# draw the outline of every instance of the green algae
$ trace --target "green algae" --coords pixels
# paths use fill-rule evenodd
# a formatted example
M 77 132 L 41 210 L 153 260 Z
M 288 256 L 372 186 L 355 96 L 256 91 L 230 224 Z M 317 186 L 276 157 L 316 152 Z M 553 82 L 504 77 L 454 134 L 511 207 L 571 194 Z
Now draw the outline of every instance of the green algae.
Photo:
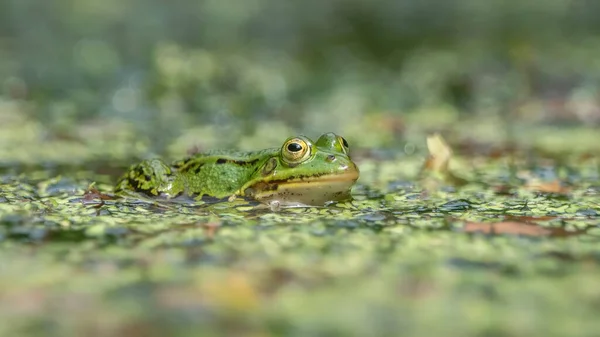
M 458 155 L 453 164 L 470 182 L 463 187 L 445 186 L 435 191 L 427 191 L 415 177 L 425 157 L 422 153 L 387 156 L 356 155 L 362 176 L 353 191 L 354 201 L 323 207 L 283 209 L 275 213 L 250 201 L 240 200 L 228 203 L 151 202 L 110 197 L 112 185 L 120 170 L 102 168 L 96 163 L 22 169 L 18 175 L 9 166 L 3 171 L 0 189 L 0 315 L 12 324 L 0 326 L 0 335 L 80 335 L 93 330 L 98 335 L 312 335 L 392 335 L 399 331 L 412 336 L 493 334 L 498 335 L 590 335 L 600 327 L 596 319 L 599 294 L 595 282 L 600 277 L 598 159 L 554 161 L 555 176 L 569 183 L 566 193 L 542 193 L 528 188 L 522 179 L 510 179 L 512 168 L 506 161 L 480 155 Z M 485 224 L 504 222 L 524 223 L 529 231 L 502 230 L 493 232 L 469 229 L 468 223 Z M 536 172 L 538 166 L 511 154 L 517 170 Z M 506 194 L 491 187 L 507 184 Z M 121 166 L 114 161 L 105 167 Z

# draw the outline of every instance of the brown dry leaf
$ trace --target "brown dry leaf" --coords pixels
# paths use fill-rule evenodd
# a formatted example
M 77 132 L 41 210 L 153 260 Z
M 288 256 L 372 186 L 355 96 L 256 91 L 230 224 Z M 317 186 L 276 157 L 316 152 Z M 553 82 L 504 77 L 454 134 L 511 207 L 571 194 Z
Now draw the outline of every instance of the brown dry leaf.
M 115 197 L 102 193 L 91 184 L 88 188 L 84 193 L 81 199 L 81 203 L 84 205 L 93 205 L 93 207 L 97 209 L 96 215 L 99 215 L 100 209 L 105 204 L 105 200 L 111 200 L 115 199 Z
M 513 191 L 513 187 L 509 185 L 496 185 L 498 186 L 493 186 L 494 193 L 497 195 L 505 195 L 512 196 L 516 195 L 516 192 Z
M 508 155 L 514 155 L 518 150 L 518 148 L 513 144 L 508 144 L 502 147 L 495 147 L 491 149 L 488 153 L 488 157 L 492 159 L 497 159 L 504 158 Z
M 436 133 L 427 137 L 427 147 L 430 154 L 426 161 L 424 165 L 424 169 L 427 170 L 442 173 L 446 173 L 448 169 L 449 162 L 453 154 L 452 150 L 440 134 Z
M 545 182 L 533 181 L 526 184 L 525 187 L 530 190 L 546 193 L 565 194 L 569 193 L 571 189 L 569 187 L 563 186 L 559 180 L 553 180 L 555 181 Z
M 88 189 L 84 192 L 82 201 L 93 201 L 94 199 L 107 200 L 111 200 L 115 199 L 114 197 L 107 194 L 105 194 L 101 192 L 95 187 L 95 183 L 93 183 L 88 186 Z
M 540 236 L 563 237 L 581 234 L 586 232 L 582 230 L 576 231 L 569 231 L 563 228 L 549 227 L 544 227 L 534 223 L 530 223 L 513 221 L 506 221 L 502 222 L 491 223 L 471 222 L 466 222 L 463 228 L 464 231 L 468 233 L 478 233 L 499 235 L 500 234 L 531 236 L 542 237 Z
M 428 189 L 433 190 L 437 189 L 440 181 L 456 186 L 461 186 L 467 184 L 468 181 L 453 174 L 449 169 L 449 162 L 453 155 L 453 151 L 440 134 L 436 133 L 427 137 L 427 146 L 430 154 L 421 169 L 421 174 L 425 176 L 424 186 Z

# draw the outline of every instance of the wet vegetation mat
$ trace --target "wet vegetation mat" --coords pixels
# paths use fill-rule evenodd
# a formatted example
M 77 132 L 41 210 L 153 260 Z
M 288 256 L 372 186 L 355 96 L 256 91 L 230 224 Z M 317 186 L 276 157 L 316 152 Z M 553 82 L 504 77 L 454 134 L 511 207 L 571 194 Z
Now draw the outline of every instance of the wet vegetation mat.
M 431 134 L 427 139 L 424 134 L 415 151 L 356 148 L 352 154 L 362 173 L 353 191 L 354 200 L 325 207 L 289 208 L 274 212 L 249 201 L 219 202 L 165 202 L 117 199 L 111 193 L 114 182 L 131 161 L 48 161 L 55 164 L 6 163 L 0 174 L 0 311 L 2 336 L 42 335 L 47 336 L 379 336 L 404 335 L 583 336 L 599 330 L 600 286 L 600 158 L 596 149 L 580 146 L 579 139 L 556 135 L 573 145 L 530 147 L 519 144 L 509 146 L 454 140 Z
M 599 336 L 600 327 L 600 1 L 547 0 L 331 1 L 200 1 L 1 0 L 0 5 L 0 337 L 305 336 L 465 337 L 470 336 Z M 302 134 L 312 139 L 329 131 L 344 137 L 361 175 L 352 189 L 353 200 L 320 207 L 272 209 L 248 200 L 145 200 L 114 198 L 113 186 L 130 165 L 157 157 L 171 163 L 193 153 L 216 149 L 250 151 L 282 146 L 285 139 Z

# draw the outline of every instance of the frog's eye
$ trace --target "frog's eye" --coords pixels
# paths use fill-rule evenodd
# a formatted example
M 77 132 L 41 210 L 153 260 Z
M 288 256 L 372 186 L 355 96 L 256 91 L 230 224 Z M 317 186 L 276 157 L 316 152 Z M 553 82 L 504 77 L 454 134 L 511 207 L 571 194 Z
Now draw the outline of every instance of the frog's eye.
M 342 144 L 343 144 L 345 148 L 349 148 L 349 145 L 346 139 L 342 137 L 341 136 Z
M 349 145 L 346 139 L 340 136 L 338 136 L 338 142 L 342 144 L 343 148 L 343 152 L 346 154 L 348 153 L 349 149 Z
M 286 142 L 283 146 L 282 151 L 283 159 L 287 162 L 292 164 L 301 162 L 307 159 L 310 155 L 310 146 L 305 140 L 298 138 L 292 138 Z

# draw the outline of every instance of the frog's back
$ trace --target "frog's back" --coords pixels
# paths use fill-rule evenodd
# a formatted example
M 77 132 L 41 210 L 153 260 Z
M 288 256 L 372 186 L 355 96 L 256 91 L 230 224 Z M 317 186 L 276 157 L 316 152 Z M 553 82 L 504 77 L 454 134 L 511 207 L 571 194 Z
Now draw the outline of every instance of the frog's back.
M 256 170 L 270 157 L 277 154 L 278 149 L 267 149 L 263 150 L 250 152 L 245 152 L 221 150 L 215 150 L 199 153 L 182 160 L 176 161 L 171 165 L 177 173 L 178 178 L 185 187 L 187 194 L 198 195 L 208 195 L 220 198 L 229 196 L 233 194 L 248 181 Z
M 277 154 L 278 150 L 274 148 L 257 151 L 246 152 L 229 150 L 212 150 L 198 153 L 184 159 L 173 162 L 171 166 L 181 172 L 185 172 L 199 168 L 197 167 L 211 164 L 218 165 L 228 164 L 231 165 L 251 166 L 259 162 L 260 160 Z

